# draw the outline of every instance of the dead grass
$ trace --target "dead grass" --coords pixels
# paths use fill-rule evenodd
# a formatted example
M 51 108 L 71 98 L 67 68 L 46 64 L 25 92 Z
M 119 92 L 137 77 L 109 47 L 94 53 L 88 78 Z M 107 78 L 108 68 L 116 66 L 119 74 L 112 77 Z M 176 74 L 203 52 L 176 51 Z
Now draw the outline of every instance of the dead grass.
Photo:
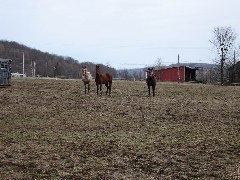
M 157 84 L 156 97 L 148 97 L 145 82 L 133 82 L 117 81 L 113 83 L 112 96 L 97 96 L 94 83 L 90 94 L 85 95 L 82 80 L 26 79 L 13 79 L 11 87 L 0 89 L 0 170 L 0 177 L 4 179 L 240 179 L 239 169 L 240 163 L 240 86 L 225 87 L 196 84 Z

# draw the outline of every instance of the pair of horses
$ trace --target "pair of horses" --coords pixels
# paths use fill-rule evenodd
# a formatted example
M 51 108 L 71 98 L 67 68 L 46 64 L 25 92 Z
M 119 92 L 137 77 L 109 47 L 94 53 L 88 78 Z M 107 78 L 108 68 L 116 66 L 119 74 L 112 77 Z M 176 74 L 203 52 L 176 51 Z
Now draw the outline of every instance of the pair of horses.
M 96 65 L 96 75 L 95 80 L 97 88 L 97 96 L 100 88 L 100 92 L 102 95 L 102 84 L 106 84 L 105 85 L 107 88 L 106 95 L 109 94 L 110 96 L 111 92 L 112 80 L 112 75 L 108 73 L 104 74 L 101 74 L 100 71 L 100 66 L 98 65 Z M 155 97 L 155 92 L 156 80 L 153 73 L 153 68 L 148 68 L 146 81 L 148 88 L 149 96 L 151 95 L 150 90 L 152 86 L 153 97 L 154 95 Z M 84 83 L 85 89 L 85 95 L 88 88 L 88 92 L 89 94 L 90 86 L 90 82 L 92 78 L 91 73 L 87 71 L 87 69 L 85 65 L 83 68 L 82 66 L 82 79 Z
M 99 93 L 99 89 L 101 94 L 102 94 L 102 86 L 103 84 L 107 87 L 106 96 L 108 93 L 110 97 L 111 92 L 112 80 L 112 75 L 108 73 L 104 74 L 101 74 L 100 71 L 100 66 L 98 65 L 96 65 L 96 75 L 95 80 L 97 88 L 97 96 Z M 85 89 L 85 95 L 88 88 L 88 92 L 89 94 L 90 86 L 90 82 L 92 78 L 91 73 L 87 71 L 87 70 L 86 66 L 83 66 L 82 69 L 82 79 L 84 83 Z

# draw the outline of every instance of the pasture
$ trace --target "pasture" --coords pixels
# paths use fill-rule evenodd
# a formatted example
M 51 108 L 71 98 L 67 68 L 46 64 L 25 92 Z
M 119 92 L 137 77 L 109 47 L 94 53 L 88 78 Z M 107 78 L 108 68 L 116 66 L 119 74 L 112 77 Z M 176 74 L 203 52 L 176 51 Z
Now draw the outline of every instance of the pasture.
M 149 97 L 146 82 L 113 81 L 111 96 L 97 96 L 95 83 L 91 84 L 90 94 L 84 94 L 84 86 L 82 80 L 26 79 L 12 79 L 12 86 L 0 89 L 0 178 L 6 179 L 148 179 L 240 179 L 240 87 L 219 86 L 196 84 L 183 84 L 157 83 L 155 97 Z M 105 85 L 102 91 L 106 91 Z

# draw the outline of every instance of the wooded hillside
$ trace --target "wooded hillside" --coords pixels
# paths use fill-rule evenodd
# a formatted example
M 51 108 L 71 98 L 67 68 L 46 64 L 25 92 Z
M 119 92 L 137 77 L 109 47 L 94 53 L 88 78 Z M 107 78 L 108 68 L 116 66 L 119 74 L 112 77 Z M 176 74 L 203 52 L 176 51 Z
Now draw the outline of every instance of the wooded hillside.
M 7 59 L 12 59 L 12 72 L 17 72 L 22 73 L 23 61 L 23 53 L 24 51 L 25 67 L 25 72 L 27 76 L 32 76 L 32 72 L 34 61 L 36 64 L 36 75 L 47 77 L 51 77 L 62 76 L 68 78 L 81 78 L 81 68 L 86 65 L 93 75 L 95 77 L 95 64 L 90 62 L 80 62 L 70 57 L 66 57 L 48 53 L 49 52 L 42 52 L 39 50 L 31 48 L 13 41 L 0 41 L 0 58 Z M 109 72 L 115 77 L 116 75 L 116 71 L 114 68 L 110 67 L 101 64 L 102 73 Z

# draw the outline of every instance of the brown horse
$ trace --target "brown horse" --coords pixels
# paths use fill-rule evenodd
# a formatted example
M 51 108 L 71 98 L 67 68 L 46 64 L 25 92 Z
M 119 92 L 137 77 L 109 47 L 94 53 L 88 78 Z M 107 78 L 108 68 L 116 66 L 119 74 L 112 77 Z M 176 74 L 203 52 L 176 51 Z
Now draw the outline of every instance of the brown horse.
M 89 94 L 90 86 L 90 82 L 92 78 L 90 71 L 89 73 L 88 71 L 86 67 L 87 66 L 82 66 L 82 81 L 84 82 L 85 90 L 85 95 L 86 93 L 86 89 L 88 88 L 88 92 Z M 88 84 L 88 87 L 87 86 Z
M 104 74 L 100 74 L 100 66 L 98 65 L 96 65 L 96 75 L 95 80 L 97 88 L 97 94 L 98 96 L 99 87 L 100 85 L 100 92 L 102 95 L 102 84 L 106 84 L 104 85 L 107 87 L 106 96 L 109 92 L 109 97 L 111 93 L 112 79 L 112 75 L 108 73 Z
M 146 83 L 147 83 L 149 95 L 150 97 L 150 88 L 152 85 L 153 96 L 155 96 L 155 92 L 156 80 L 153 74 L 153 68 L 148 68 L 147 75 Z

